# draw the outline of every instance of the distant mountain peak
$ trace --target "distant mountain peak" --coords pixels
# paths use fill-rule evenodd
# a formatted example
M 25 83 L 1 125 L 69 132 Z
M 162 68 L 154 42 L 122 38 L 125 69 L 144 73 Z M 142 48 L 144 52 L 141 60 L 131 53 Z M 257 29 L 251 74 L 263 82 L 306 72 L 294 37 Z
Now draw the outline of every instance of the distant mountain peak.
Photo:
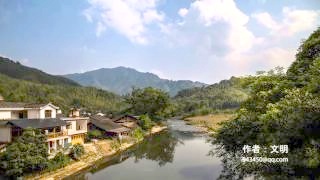
M 103 68 L 83 73 L 78 73 L 65 75 L 65 77 L 75 81 L 82 85 L 87 86 L 92 86 L 100 88 L 114 92 L 122 95 L 131 92 L 132 87 L 144 88 L 145 87 L 152 87 L 156 88 L 161 89 L 167 92 L 172 96 L 176 95 L 178 91 L 189 88 L 206 86 L 206 84 L 199 82 L 195 82 L 188 80 L 176 80 L 161 79 L 158 75 L 148 72 L 141 72 L 129 67 L 120 66 L 113 68 Z

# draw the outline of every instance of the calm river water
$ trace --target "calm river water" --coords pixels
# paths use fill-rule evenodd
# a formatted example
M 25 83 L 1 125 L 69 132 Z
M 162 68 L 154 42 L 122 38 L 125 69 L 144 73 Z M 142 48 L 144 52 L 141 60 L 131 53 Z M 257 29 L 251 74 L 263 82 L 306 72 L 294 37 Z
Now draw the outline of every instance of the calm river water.
M 105 162 L 99 162 L 96 166 L 75 174 L 65 179 L 83 179 L 98 180 L 102 179 L 113 180 L 140 180 L 144 179 L 149 180 L 211 180 L 215 179 L 219 176 L 222 169 L 221 160 L 217 157 L 207 155 L 214 148 L 212 144 L 207 142 L 208 138 L 206 135 L 198 131 L 195 127 L 185 124 L 185 122 L 180 120 L 168 120 L 168 125 L 169 129 L 146 139 L 141 143 L 133 147 L 126 151 L 107 159 L 103 160 Z

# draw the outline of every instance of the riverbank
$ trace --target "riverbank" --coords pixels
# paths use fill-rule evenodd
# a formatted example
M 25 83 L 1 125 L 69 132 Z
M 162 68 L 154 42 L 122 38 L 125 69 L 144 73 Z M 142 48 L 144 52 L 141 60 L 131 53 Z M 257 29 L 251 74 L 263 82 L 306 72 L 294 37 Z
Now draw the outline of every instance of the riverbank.
M 85 152 L 85 153 L 81 158 L 79 161 L 74 161 L 65 167 L 60 169 L 58 169 L 52 172 L 47 172 L 42 174 L 24 177 L 26 179 L 51 180 L 62 179 L 78 171 L 80 171 L 95 164 L 95 162 L 103 158 L 106 158 L 115 154 L 119 152 L 119 151 L 123 151 L 138 143 L 137 141 L 132 141 L 121 143 L 121 146 L 116 150 L 112 148 L 112 143 L 114 143 L 114 140 L 99 140 L 96 142 L 92 142 L 84 144 Z M 145 135 L 147 136 L 158 133 L 162 131 L 168 127 L 165 126 L 155 126 Z
M 220 123 L 231 120 L 236 116 L 233 114 L 220 113 L 218 114 L 211 114 L 207 115 L 190 117 L 184 118 L 184 121 L 186 121 L 186 123 L 190 125 L 194 125 L 201 129 L 203 131 L 207 133 L 212 134 L 221 127 Z

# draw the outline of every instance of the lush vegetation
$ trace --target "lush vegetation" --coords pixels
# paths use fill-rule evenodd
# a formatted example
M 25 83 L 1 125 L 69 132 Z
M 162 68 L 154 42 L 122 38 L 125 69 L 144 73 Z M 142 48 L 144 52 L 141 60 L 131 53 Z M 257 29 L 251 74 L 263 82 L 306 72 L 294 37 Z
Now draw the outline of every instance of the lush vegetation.
M 103 135 L 101 131 L 99 130 L 90 130 L 87 134 L 88 138 L 91 139 L 99 139 L 103 137 Z
M 56 76 L 48 74 L 37 69 L 28 67 L 23 65 L 18 62 L 15 62 L 7 58 L 1 57 L 0 58 L 0 73 L 16 79 L 21 79 L 38 83 L 56 85 L 66 85 L 79 86 L 77 83 L 69 79 L 65 78 L 61 76 Z
M 247 79 L 247 85 L 251 91 L 250 96 L 241 106 L 234 121 L 229 121 L 224 124 L 217 134 L 215 143 L 221 145 L 226 162 L 233 159 L 233 167 L 227 164 L 222 178 L 235 177 L 237 172 L 260 175 L 265 177 L 286 179 L 292 176 L 298 176 L 313 179 L 320 176 L 317 172 L 319 172 L 320 164 L 320 107 L 320 40 L 320 29 L 318 28 L 308 39 L 304 41 L 300 47 L 296 56 L 296 60 L 288 70 L 286 74 L 279 72 L 260 73 L 258 77 L 252 77 Z M 255 166 L 251 165 L 239 165 L 234 158 L 240 157 L 243 145 L 253 145 L 256 144 L 265 146 L 285 144 L 289 146 L 289 154 L 285 157 L 288 157 L 290 163 L 278 165 L 259 164 Z M 277 157 L 280 155 L 268 153 L 264 156 Z M 236 172 L 230 172 L 235 169 L 239 170 Z
M 46 138 L 39 130 L 27 129 L 23 132 L 23 135 L 17 138 L 14 142 L 7 146 L 7 150 L 0 155 L 0 162 L 1 168 L 5 173 L 5 175 L 10 176 L 19 177 L 26 173 L 30 173 L 43 170 L 48 167 L 48 158 L 47 160 L 48 152 Z
M 70 155 L 74 160 L 79 160 L 81 156 L 85 153 L 84 146 L 80 144 L 76 144 L 71 148 Z
M 172 96 L 176 95 L 179 90 L 195 87 L 201 87 L 205 85 L 205 84 L 199 82 L 195 82 L 184 80 L 174 81 L 160 78 L 154 74 L 150 73 L 145 73 L 136 71 L 135 69 L 123 67 L 118 67 L 116 68 L 105 68 L 87 72 L 67 75 L 65 77 L 73 80 L 84 86 L 91 86 L 104 89 L 118 94 L 123 95 L 131 93 L 132 87 L 141 88 L 151 87 L 163 90 L 163 91 L 167 92 Z
M 126 101 L 130 106 L 128 110 L 129 112 L 140 115 L 143 114 L 147 114 L 154 120 L 161 118 L 166 116 L 166 110 L 170 105 L 170 99 L 168 93 L 164 92 L 164 91 L 148 87 L 149 88 L 139 89 L 133 89 L 131 94 L 126 97 Z
M 87 87 L 56 85 L 48 85 L 35 83 L 22 80 L 14 79 L 4 75 L 0 75 L 0 94 L 4 97 L 6 101 L 21 102 L 31 102 L 44 103 L 51 102 L 56 105 L 60 107 L 64 112 L 68 112 L 70 108 L 74 106 L 80 107 L 89 112 L 118 112 L 127 107 L 126 106 L 121 97 L 109 92 L 91 87 Z
M 243 82 L 247 79 L 245 77 L 239 78 L 233 77 L 228 80 L 224 80 L 220 82 L 206 87 L 198 88 L 186 89 L 181 91 L 176 95 L 174 99 L 175 115 L 187 115 L 185 116 L 192 115 L 190 116 L 199 115 L 204 115 L 212 113 L 235 109 L 239 107 L 241 103 L 245 101 L 248 97 L 248 90 L 243 86 Z
M 49 160 L 48 163 L 48 168 L 44 170 L 49 172 L 66 166 L 71 162 L 72 158 L 71 160 L 70 156 L 66 155 L 61 152 L 58 152 L 55 156 L 55 157 Z
M 148 115 L 149 114 L 144 114 L 146 115 L 141 115 L 139 119 L 140 121 L 140 123 L 139 123 L 142 129 L 147 131 L 151 129 L 154 124 Z
M 132 131 L 131 136 L 137 141 L 141 141 L 144 137 L 144 131 L 139 127 L 137 128 L 136 128 Z
M 7 150 L 0 154 L 0 172 L 4 172 L 5 175 L 11 177 L 21 177 L 29 174 L 33 174 L 39 172 L 43 172 L 52 171 L 64 167 L 70 163 L 72 159 L 77 160 L 84 154 L 84 149 L 83 145 L 77 144 L 72 147 L 70 153 L 66 155 L 62 152 L 58 152 L 53 159 L 48 159 L 48 148 L 46 140 L 46 136 L 39 131 L 41 130 L 28 128 L 23 131 L 23 134 L 15 139 L 12 143 L 7 146 Z

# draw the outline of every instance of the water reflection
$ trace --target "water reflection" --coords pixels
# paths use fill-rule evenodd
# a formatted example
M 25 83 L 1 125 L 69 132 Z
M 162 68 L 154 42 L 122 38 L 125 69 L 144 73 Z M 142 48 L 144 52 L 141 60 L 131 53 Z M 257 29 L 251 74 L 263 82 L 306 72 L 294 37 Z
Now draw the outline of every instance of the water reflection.
M 208 156 L 208 152 L 212 147 L 211 143 L 206 142 L 207 136 L 195 128 L 196 127 L 186 125 L 183 121 L 169 120 L 168 123 L 169 129 L 161 133 L 145 139 L 144 141 L 128 150 L 110 158 L 105 158 L 95 166 L 66 178 L 67 179 L 128 179 L 132 180 L 139 179 L 146 179 L 161 180 L 165 179 L 184 180 L 210 180 L 215 179 L 219 176 L 221 169 L 221 163 L 219 158 Z
M 177 145 L 178 141 L 178 139 L 169 132 L 167 130 L 167 132 L 156 135 L 151 137 L 139 144 L 137 148 L 133 151 L 133 155 L 136 163 L 140 160 L 142 159 L 146 159 L 158 162 L 159 166 L 162 166 L 173 161 L 174 155 L 175 146 Z

